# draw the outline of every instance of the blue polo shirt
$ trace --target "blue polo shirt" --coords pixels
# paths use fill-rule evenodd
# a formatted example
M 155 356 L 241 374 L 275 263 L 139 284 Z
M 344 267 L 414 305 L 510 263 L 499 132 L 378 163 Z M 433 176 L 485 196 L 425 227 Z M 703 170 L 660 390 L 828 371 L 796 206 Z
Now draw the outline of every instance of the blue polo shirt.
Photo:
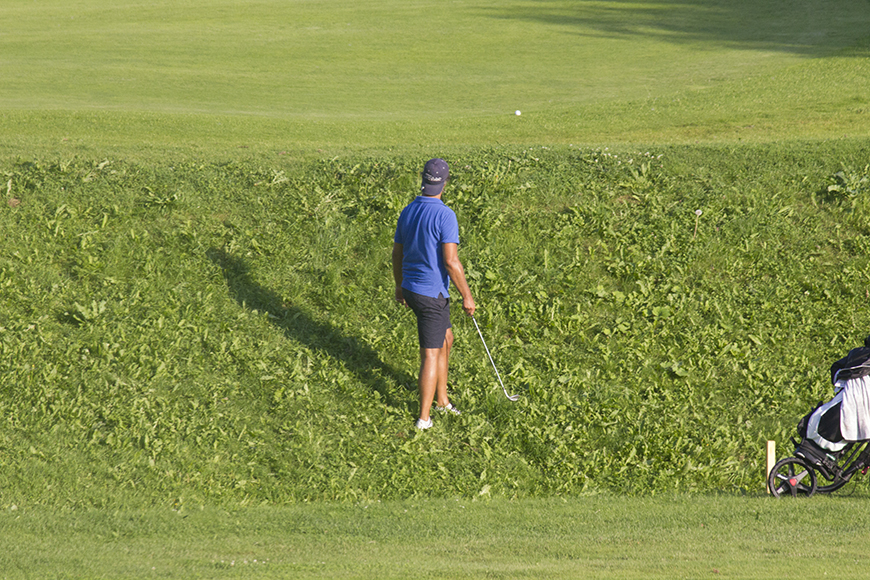
M 438 298 L 439 293 L 445 297 L 449 297 L 448 289 L 450 281 L 444 262 L 440 244 L 449 243 L 459 243 L 458 222 L 455 213 L 439 199 L 425 196 L 419 196 L 403 209 L 398 221 L 394 241 L 403 245 L 402 288 L 421 295 Z

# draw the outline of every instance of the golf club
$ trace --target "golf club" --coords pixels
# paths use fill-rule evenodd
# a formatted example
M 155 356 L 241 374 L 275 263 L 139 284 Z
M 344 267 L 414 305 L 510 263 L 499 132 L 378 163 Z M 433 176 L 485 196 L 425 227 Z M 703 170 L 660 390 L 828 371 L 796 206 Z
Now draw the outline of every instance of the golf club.
M 473 315 L 471 317 L 479 335 L 494 369 L 497 377 L 506 397 L 511 401 L 516 401 L 520 398 L 518 394 L 513 395 L 509 395 L 503 383 L 499 373 L 482 334 L 478 324 L 475 319 Z

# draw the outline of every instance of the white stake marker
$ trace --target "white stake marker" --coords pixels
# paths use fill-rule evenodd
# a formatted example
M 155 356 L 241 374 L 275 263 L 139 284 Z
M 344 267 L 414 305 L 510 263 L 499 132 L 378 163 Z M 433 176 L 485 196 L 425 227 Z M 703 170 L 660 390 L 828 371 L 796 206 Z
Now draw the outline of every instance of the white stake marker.
M 767 448 L 766 452 L 767 456 L 767 467 L 765 481 L 765 485 L 767 488 L 767 482 L 770 474 L 776 462 L 776 458 L 775 441 L 769 440 L 767 442 Z M 768 493 L 770 493 L 770 489 L 768 488 Z

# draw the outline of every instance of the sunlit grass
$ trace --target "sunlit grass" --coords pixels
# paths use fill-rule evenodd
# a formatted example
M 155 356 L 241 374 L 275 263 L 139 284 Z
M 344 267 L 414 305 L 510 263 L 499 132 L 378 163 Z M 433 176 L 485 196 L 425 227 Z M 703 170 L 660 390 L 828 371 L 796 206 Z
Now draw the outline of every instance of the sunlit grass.
M 799 138 L 822 139 L 868 135 L 867 33 L 870 11 L 864 3 L 802 0 L 785 11 L 769 2 L 586 2 L 555 0 L 542 3 L 514 2 L 264 2 L 243 5 L 233 2 L 162 2 L 125 6 L 93 0 L 86 2 L 8 2 L 0 14 L 17 25 L 0 36 L 2 52 L 0 98 L 1 153 L 7 156 L 40 154 L 67 155 L 112 151 L 135 156 L 191 151 L 231 158 L 249 152 L 328 154 L 348 150 L 461 145 L 667 143 L 766 141 Z
M 852 577 L 862 576 L 866 494 L 854 498 L 838 499 L 820 498 L 796 502 L 753 496 L 672 496 L 650 499 L 596 496 L 567 500 L 502 501 L 429 500 L 348 504 L 308 504 L 282 508 L 250 508 L 228 511 L 187 506 L 170 509 L 123 509 L 112 512 L 91 510 L 63 512 L 41 509 L 5 509 L 0 515 L 0 565 L 6 578 L 49 577 L 179 578 L 409 578 L 567 578 L 625 579 L 722 577 L 748 579 L 767 577 L 805 579 L 807 569 L 828 569 Z M 816 541 L 821 532 L 835 539 L 823 544 Z
M 858 500 L 818 498 L 796 503 L 763 498 L 763 441 L 773 438 L 786 454 L 796 418 L 829 392 L 825 368 L 866 335 L 868 128 L 868 4 L 859 2 L 646 1 L 310 2 L 161 1 L 130 5 L 96 0 L 9 0 L 0 10 L 0 160 L 0 545 L 0 577 L 524 577 L 549 578 L 801 577 L 820 567 L 860 577 L 863 480 L 848 485 Z M 456 175 L 446 198 L 461 218 L 464 263 L 481 309 L 479 318 L 516 404 L 504 400 L 472 326 L 458 317 L 451 389 L 466 414 L 423 434 L 413 432 L 415 353 L 413 320 L 390 301 L 389 249 L 394 219 L 414 191 L 421 161 L 436 154 L 449 158 Z

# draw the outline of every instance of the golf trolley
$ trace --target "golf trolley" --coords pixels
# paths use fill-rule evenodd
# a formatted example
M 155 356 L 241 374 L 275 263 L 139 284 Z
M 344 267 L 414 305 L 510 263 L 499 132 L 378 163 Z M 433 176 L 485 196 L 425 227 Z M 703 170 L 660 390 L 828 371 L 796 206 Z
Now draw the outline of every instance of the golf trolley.
M 816 493 L 830 493 L 843 487 L 858 472 L 865 474 L 870 468 L 870 441 L 849 442 L 841 451 L 833 452 L 824 449 L 813 441 L 805 437 L 799 442 L 792 440 L 795 445 L 794 456 L 782 459 L 775 464 L 768 475 L 767 483 L 770 493 L 775 497 L 788 496 L 811 496 Z
M 867 403 L 870 398 L 870 335 L 864 341 L 864 346 L 850 350 L 847 356 L 835 362 L 831 368 L 831 382 L 836 388 L 834 397 L 826 403 L 821 402 L 798 422 L 797 427 L 800 442 L 791 439 L 795 447 L 794 456 L 780 460 L 773 467 L 767 477 L 768 490 L 776 497 L 787 495 L 794 497 L 801 495 L 811 496 L 815 493 L 830 493 L 843 487 L 858 471 L 865 475 L 870 467 L 870 439 L 865 438 L 868 434 L 867 421 L 870 409 Z M 848 441 L 845 436 L 845 432 L 851 434 Z

